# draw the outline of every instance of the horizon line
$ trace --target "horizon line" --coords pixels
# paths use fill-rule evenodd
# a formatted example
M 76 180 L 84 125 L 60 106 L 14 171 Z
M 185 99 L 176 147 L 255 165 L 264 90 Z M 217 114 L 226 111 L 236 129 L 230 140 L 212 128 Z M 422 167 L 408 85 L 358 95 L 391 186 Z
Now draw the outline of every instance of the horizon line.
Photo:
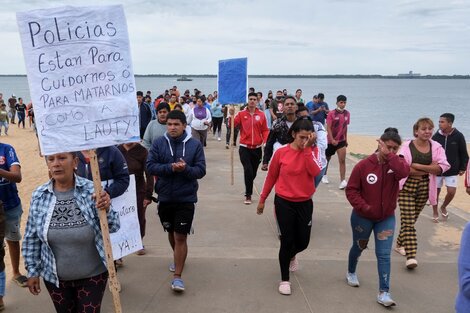
M 312 77 L 312 78 L 319 77 L 383 77 L 387 78 L 391 77 L 408 78 L 415 78 L 438 77 L 470 77 L 470 74 L 422 74 L 414 76 L 415 75 L 401 74 L 392 75 L 374 74 L 249 74 L 248 77 L 307 77 L 305 78 Z M 150 73 L 148 74 L 134 74 L 134 76 L 139 77 L 146 77 L 150 76 L 163 77 L 217 77 L 219 74 L 175 74 L 177 73 L 169 74 L 164 74 Z M 27 74 L 16 73 L 18 74 L 0 74 L 0 77 L 23 76 L 27 77 Z

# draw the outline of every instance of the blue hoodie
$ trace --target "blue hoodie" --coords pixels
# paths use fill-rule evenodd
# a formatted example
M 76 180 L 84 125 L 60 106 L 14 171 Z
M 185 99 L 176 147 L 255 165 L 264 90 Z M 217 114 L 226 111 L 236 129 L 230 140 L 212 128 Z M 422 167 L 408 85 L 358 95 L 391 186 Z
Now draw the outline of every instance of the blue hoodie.
M 148 155 L 147 164 L 147 171 L 152 175 L 158 176 L 154 187 L 160 202 L 194 203 L 197 202 L 198 179 L 204 177 L 206 173 L 206 166 L 204 152 L 201 143 L 193 138 L 184 131 L 182 135 L 174 139 L 166 133 L 154 141 Z M 186 163 L 186 167 L 184 171 L 180 172 L 173 172 L 172 167 L 172 163 L 178 162 L 181 157 Z
M 118 197 L 125 192 L 129 185 L 129 176 L 128 167 L 124 157 L 117 147 L 112 146 L 97 149 L 97 155 L 101 179 L 101 181 L 107 181 L 104 189 L 110 196 L 112 198 Z M 89 163 L 81 152 L 78 154 L 79 160 L 76 175 L 92 180 L 93 180 L 91 169 Z
M 462 313 L 469 312 L 470 304 L 470 223 L 467 223 L 464 230 L 462 234 L 460 249 L 458 260 L 458 273 L 459 291 L 456 300 L 455 304 L 455 308 L 457 313 Z

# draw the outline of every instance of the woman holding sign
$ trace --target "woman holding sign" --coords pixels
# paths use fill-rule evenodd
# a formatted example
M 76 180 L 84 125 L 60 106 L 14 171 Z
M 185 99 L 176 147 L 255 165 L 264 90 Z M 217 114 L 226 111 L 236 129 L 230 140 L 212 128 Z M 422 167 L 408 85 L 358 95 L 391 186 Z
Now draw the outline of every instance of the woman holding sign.
M 74 171 L 78 164 L 78 156 L 74 153 L 60 153 L 47 156 L 47 164 L 51 177 L 50 181 L 39 187 L 33 192 L 28 220 L 26 227 L 22 250 L 25 264 L 28 274 L 28 288 L 33 295 L 38 295 L 41 291 L 39 277 L 42 277 L 57 312 L 99 312 L 108 277 L 103 240 L 99 223 L 98 210 L 106 210 L 110 233 L 119 230 L 119 217 L 115 211 L 109 210 L 111 198 L 108 193 L 102 192 L 98 198 L 94 193 L 93 182 L 75 175 Z

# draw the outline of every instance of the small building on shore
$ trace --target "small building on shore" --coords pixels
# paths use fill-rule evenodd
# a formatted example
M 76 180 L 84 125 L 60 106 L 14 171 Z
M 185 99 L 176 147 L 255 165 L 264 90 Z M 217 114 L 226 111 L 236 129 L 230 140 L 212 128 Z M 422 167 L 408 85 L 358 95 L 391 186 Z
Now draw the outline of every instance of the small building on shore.
M 398 74 L 398 77 L 401 78 L 408 78 L 419 77 L 422 75 L 419 73 L 413 73 L 413 71 L 409 71 L 408 73 Z

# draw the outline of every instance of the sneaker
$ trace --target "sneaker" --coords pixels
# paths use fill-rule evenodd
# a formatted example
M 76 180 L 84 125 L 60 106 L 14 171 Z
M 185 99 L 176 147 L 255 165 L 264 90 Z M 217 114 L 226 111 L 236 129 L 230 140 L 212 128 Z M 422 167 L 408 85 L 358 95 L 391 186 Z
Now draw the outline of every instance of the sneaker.
M 406 256 L 406 251 L 404 247 L 400 246 L 396 246 L 394 249 L 396 252 L 403 256 Z
M 377 301 L 380 305 L 381 304 L 386 307 L 394 306 L 396 305 L 395 301 L 391 298 L 391 294 L 388 292 L 381 292 L 377 297 Z
M 251 196 L 246 196 L 245 199 L 244 204 L 248 205 L 252 204 Z
M 347 181 L 345 180 L 343 180 L 339 185 L 339 189 L 341 190 L 345 189 L 347 185 Z
M 221 141 L 221 138 L 219 137 L 216 139 L 219 141 Z
M 413 269 L 417 267 L 418 265 L 417 260 L 413 258 L 409 259 L 408 259 L 405 264 L 408 269 Z
M 171 287 L 173 291 L 180 292 L 184 291 L 185 289 L 183 280 L 180 278 L 174 278 L 171 283 Z
M 321 182 L 325 184 L 329 184 L 329 181 L 327 176 L 325 175 L 324 175 L 321 180 Z
M 170 272 L 175 272 L 175 263 L 170 263 L 169 268 L 168 268 Z
M 280 294 L 285 295 L 291 295 L 291 283 L 288 281 L 281 281 L 279 285 L 279 289 L 278 289 Z
M 228 149 L 229 149 L 229 144 L 226 144 L 225 148 Z
M 298 261 L 295 256 L 290 262 L 289 269 L 290 272 L 294 272 L 298 270 L 299 269 L 299 265 Z
M 357 275 L 356 273 L 350 273 L 348 272 L 346 276 L 347 281 L 348 285 L 354 287 L 358 287 L 360 286 Z

